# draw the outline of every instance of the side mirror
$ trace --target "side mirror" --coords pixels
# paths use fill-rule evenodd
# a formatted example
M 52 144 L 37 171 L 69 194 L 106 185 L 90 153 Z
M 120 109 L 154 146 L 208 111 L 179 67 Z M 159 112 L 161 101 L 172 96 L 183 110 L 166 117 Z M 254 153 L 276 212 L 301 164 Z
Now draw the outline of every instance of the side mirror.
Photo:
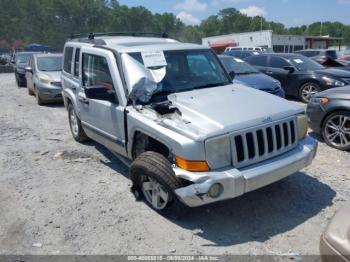
M 295 70 L 296 69 L 292 66 L 286 66 L 282 68 L 285 70 L 290 72 L 288 73 L 293 73 Z
M 28 72 L 33 73 L 33 69 L 31 67 L 27 66 L 26 68 L 25 66 L 25 71 Z
M 92 86 L 86 87 L 84 88 L 85 94 L 87 98 L 92 99 L 100 100 L 109 101 L 113 103 L 116 103 L 117 99 L 116 98 L 116 94 L 114 90 L 109 90 L 104 87 L 106 86 L 100 85 L 94 85 L 96 86 Z
M 230 73 L 229 71 L 229 76 L 230 76 L 233 81 L 234 79 L 236 75 L 237 74 L 233 71 L 231 71 Z

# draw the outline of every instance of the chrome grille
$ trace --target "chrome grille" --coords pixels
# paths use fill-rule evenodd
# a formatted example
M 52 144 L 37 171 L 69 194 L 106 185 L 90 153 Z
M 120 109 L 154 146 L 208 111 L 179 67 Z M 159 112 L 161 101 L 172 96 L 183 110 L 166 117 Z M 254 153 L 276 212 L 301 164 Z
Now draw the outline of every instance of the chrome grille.
M 274 122 L 255 128 L 233 133 L 231 135 L 232 155 L 233 167 L 239 168 L 247 166 L 279 155 L 294 148 L 297 144 L 297 129 L 295 117 L 280 121 Z

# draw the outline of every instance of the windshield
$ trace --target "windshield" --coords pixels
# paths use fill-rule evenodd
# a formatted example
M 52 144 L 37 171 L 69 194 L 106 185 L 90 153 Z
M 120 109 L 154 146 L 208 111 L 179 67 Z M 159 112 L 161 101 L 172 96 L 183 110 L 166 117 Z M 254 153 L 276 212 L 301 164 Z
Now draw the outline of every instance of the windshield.
M 62 69 L 62 57 L 38 57 L 37 60 L 37 66 L 40 71 L 61 71 Z
M 32 55 L 31 53 L 20 53 L 16 55 L 16 59 L 17 63 L 28 63 L 29 60 Z
M 324 69 L 324 67 L 318 63 L 306 57 L 298 56 L 287 60 L 290 62 L 300 71 L 310 71 Z
M 238 58 L 228 57 L 220 57 L 220 59 L 222 62 L 225 68 L 228 72 L 234 71 L 237 74 L 250 74 L 259 73 L 255 68 L 250 65 L 246 63 L 242 60 Z
M 147 92 L 150 99 L 153 95 L 158 94 L 167 95 L 171 93 L 181 92 L 195 89 L 206 88 L 230 84 L 231 82 L 224 69 L 219 62 L 215 54 L 210 50 L 187 50 L 147 52 L 139 52 L 124 54 L 123 59 L 125 70 L 126 78 L 130 79 L 129 84 L 130 89 L 138 88 L 139 90 Z M 141 75 L 135 76 L 135 68 L 140 67 Z M 134 96 L 135 100 L 140 97 Z M 148 91 L 144 91 L 149 87 Z M 145 98 L 143 102 L 147 102 Z M 154 57 L 156 54 L 156 60 Z

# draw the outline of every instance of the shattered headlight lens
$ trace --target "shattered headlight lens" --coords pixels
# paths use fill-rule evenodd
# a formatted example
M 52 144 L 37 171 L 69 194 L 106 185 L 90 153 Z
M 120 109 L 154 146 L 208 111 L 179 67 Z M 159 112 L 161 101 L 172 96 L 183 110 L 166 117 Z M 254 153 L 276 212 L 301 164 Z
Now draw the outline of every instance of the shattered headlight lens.
M 229 135 L 225 135 L 219 137 L 213 138 L 206 140 L 205 144 L 206 156 L 207 161 L 211 169 L 216 169 L 225 167 L 231 165 L 231 146 L 230 139 Z

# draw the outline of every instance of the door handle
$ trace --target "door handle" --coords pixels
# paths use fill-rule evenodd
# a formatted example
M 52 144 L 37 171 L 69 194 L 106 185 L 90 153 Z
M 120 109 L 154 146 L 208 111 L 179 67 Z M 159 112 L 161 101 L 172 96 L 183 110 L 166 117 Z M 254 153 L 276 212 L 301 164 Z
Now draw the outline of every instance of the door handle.
M 266 71 L 267 74 L 273 74 L 273 72 L 271 71 Z

